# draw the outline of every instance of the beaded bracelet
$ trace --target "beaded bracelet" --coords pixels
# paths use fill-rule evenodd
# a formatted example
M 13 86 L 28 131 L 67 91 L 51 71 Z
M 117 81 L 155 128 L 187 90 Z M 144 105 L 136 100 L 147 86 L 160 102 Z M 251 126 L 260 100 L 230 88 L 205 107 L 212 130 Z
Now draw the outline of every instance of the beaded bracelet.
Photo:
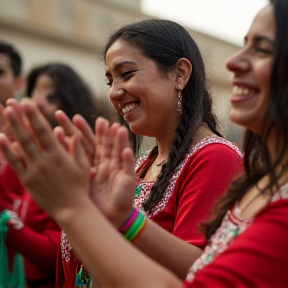
M 146 219 L 143 213 L 138 210 L 134 208 L 133 211 L 129 217 L 124 224 L 120 227 L 118 229 L 119 232 L 122 233 L 125 239 L 131 242 L 135 241 L 140 235 L 144 229 L 144 228 L 146 224 Z

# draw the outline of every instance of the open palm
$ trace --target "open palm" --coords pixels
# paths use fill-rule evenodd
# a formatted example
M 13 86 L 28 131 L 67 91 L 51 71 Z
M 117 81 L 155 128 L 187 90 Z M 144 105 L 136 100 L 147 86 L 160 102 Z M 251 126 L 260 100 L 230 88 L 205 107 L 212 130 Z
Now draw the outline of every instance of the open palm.
M 102 118 L 98 118 L 96 122 L 96 156 L 95 163 L 96 171 L 95 175 L 91 180 L 91 184 L 90 195 L 93 201 L 106 217 L 117 227 L 123 224 L 131 212 L 134 199 L 134 193 L 136 185 L 136 178 L 134 170 L 134 157 L 129 142 L 127 129 L 115 123 L 111 127 L 108 121 Z

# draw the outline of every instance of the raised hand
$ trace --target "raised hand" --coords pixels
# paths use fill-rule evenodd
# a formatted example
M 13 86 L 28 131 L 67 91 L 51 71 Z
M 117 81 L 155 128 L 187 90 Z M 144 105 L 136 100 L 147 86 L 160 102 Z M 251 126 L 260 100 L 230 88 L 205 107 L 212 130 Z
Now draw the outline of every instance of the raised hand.
M 81 115 L 75 115 L 71 121 L 66 114 L 62 111 L 58 110 L 55 114 L 56 119 L 61 126 L 56 127 L 54 130 L 54 134 L 67 150 L 69 140 L 66 138 L 72 136 L 76 133 L 80 133 L 82 135 L 81 142 L 85 150 L 87 156 L 92 166 L 94 162 L 95 150 L 95 140 L 96 142 L 95 136 L 89 125 Z
M 127 128 L 121 126 L 117 123 L 114 123 L 111 127 L 108 121 L 103 118 L 97 118 L 96 123 L 96 175 L 92 181 L 90 191 L 90 195 L 93 201 L 106 217 L 117 227 L 123 224 L 131 212 L 134 199 L 134 193 L 136 185 L 136 178 L 134 170 L 134 164 L 135 162 L 132 150 L 131 151 Z
M 90 193 L 91 198 L 96 205 L 115 226 L 121 225 L 127 218 L 131 212 L 134 199 L 135 184 L 134 163 L 134 158 L 131 154 L 132 151 L 123 153 L 129 153 L 129 159 L 122 159 L 122 150 L 129 149 L 130 145 L 127 130 L 115 122 L 111 127 L 108 121 L 103 118 L 97 119 L 95 128 L 96 132 L 96 138 L 86 121 L 79 115 L 74 116 L 72 121 L 67 117 L 63 111 L 57 111 L 55 115 L 61 127 L 56 127 L 54 133 L 60 142 L 66 147 L 71 136 L 78 132 L 82 134 L 81 142 L 92 166 L 91 175 L 99 174 L 92 179 Z M 130 160 L 128 170 L 123 171 L 125 162 Z M 119 178 L 115 176 L 118 172 L 120 174 Z M 121 183 L 117 183 L 121 178 Z M 115 185 L 113 181 L 117 181 Z M 96 150 L 96 156 L 94 153 Z
M 13 169 L 18 175 L 24 185 L 27 187 L 35 201 L 53 217 L 57 220 L 62 213 L 66 213 L 78 207 L 83 199 L 89 199 L 89 170 L 90 166 L 80 141 L 80 137 L 76 134 L 72 137 L 68 148 L 69 152 L 66 151 L 54 136 L 49 124 L 37 108 L 35 104 L 28 100 L 23 100 L 18 106 L 5 107 L 4 114 L 10 125 L 17 142 L 19 153 L 15 153 L 14 149 L 11 149 L 10 140 L 3 134 L 0 135 L 0 149 Z

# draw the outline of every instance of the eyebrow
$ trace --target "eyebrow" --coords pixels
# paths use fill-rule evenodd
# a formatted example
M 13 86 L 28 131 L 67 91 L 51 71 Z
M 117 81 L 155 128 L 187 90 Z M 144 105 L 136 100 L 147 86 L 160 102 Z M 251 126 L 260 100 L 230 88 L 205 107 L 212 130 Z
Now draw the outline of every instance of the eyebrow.
M 115 65 L 113 68 L 115 70 L 119 69 L 121 66 L 129 64 L 132 65 L 130 64 L 134 65 L 136 64 L 135 62 L 127 60 L 124 61 L 120 62 L 119 62 L 116 64 Z M 107 76 L 111 75 L 111 73 L 107 71 L 106 70 L 105 76 Z
M 268 42 L 272 45 L 274 45 L 274 41 L 270 38 L 265 36 L 257 36 L 253 39 L 253 43 L 254 42 L 258 43 L 263 41 Z M 247 43 L 248 38 L 247 34 L 244 38 L 244 43 Z

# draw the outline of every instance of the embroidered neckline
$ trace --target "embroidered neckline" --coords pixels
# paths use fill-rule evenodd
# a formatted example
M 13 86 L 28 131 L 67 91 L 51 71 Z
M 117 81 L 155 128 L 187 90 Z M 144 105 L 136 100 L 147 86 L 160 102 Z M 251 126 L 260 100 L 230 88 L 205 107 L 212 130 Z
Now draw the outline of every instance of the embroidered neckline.
M 191 146 L 187 154 L 183 160 L 179 164 L 176 168 L 169 182 L 170 182 L 165 192 L 161 201 L 156 205 L 151 213 L 146 213 L 147 216 L 151 218 L 163 210 L 172 194 L 177 180 L 189 158 L 195 153 L 204 147 L 210 144 L 223 144 L 231 148 L 241 157 L 243 156 L 240 150 L 237 145 L 223 138 L 213 135 L 215 136 L 208 136 L 204 138 L 195 144 Z M 149 195 L 152 187 L 156 181 L 147 181 L 138 178 L 138 184 L 141 184 L 141 190 L 138 198 L 136 198 L 134 202 L 134 206 L 139 209 L 143 210 L 142 205 Z M 139 158 L 136 163 L 136 175 L 144 163 L 148 160 L 150 150 Z

